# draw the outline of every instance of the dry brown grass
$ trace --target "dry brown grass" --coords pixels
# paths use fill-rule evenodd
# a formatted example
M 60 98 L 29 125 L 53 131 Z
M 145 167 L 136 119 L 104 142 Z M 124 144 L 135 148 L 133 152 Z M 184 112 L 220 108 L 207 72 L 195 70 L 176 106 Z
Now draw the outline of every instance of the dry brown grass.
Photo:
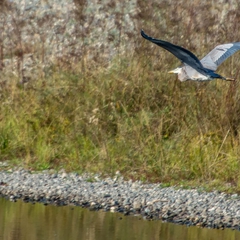
M 189 81 L 181 83 L 173 76 L 167 74 L 167 71 L 178 65 L 179 61 L 169 53 L 142 39 L 140 35 L 141 27 L 151 36 L 170 41 L 189 49 L 201 57 L 218 44 L 240 40 L 240 33 L 236 30 L 240 17 L 237 5 L 214 6 L 205 1 L 179 1 L 174 5 L 168 1 L 147 1 L 138 1 L 139 14 L 137 19 L 139 30 L 131 36 L 135 44 L 132 52 L 117 56 L 109 63 L 98 59 L 98 63 L 85 57 L 78 63 L 74 63 L 56 62 L 51 75 L 22 86 L 16 84 L 17 79 L 3 86 L 1 90 L 0 143 L 1 156 L 3 160 L 16 160 L 28 166 L 39 169 L 63 167 L 70 171 L 81 171 L 100 172 L 104 174 L 113 174 L 118 170 L 128 178 L 184 184 L 195 186 L 206 183 L 210 186 L 225 190 L 240 191 L 239 168 L 240 91 L 239 82 L 226 82 L 219 80 L 202 83 Z M 240 63 L 239 52 L 220 67 L 219 73 L 224 76 L 238 76 Z

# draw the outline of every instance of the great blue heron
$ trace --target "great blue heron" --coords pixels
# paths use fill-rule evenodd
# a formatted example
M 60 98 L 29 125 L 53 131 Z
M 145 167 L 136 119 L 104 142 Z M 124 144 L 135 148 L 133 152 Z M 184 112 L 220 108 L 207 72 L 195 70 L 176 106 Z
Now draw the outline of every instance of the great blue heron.
M 201 81 L 212 80 L 217 78 L 228 81 L 234 81 L 235 79 L 230 78 L 226 78 L 216 73 L 215 72 L 220 64 L 237 51 L 240 50 L 240 42 L 230 43 L 225 44 L 216 46 L 213 50 L 208 53 L 203 59 L 199 60 L 193 53 L 188 50 L 181 47 L 165 41 L 156 39 L 149 36 L 145 34 L 143 30 L 141 30 L 142 37 L 169 51 L 175 56 L 182 61 L 183 65 L 169 72 L 170 73 L 174 73 L 178 74 L 178 79 L 181 81 L 192 80 L 197 81 Z

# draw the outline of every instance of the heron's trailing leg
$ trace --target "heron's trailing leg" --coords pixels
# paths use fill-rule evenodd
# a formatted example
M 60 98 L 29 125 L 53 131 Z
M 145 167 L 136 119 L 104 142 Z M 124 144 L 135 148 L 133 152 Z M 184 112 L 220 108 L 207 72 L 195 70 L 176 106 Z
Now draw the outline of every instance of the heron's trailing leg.
M 226 81 L 235 81 L 235 79 L 233 78 L 225 78 Z

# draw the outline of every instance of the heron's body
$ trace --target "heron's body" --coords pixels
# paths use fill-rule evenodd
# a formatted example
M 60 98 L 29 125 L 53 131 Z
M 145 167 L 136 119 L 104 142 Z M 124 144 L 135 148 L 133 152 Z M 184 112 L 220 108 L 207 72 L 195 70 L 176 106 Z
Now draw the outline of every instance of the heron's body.
M 206 55 L 203 59 L 199 60 L 193 53 L 188 50 L 181 47 L 162 40 L 155 39 L 145 34 L 142 29 L 141 33 L 142 37 L 148 40 L 169 51 L 175 56 L 182 61 L 183 65 L 169 72 L 178 74 L 178 79 L 181 81 L 191 80 L 198 81 L 207 81 L 212 80 L 218 78 L 224 80 L 233 80 L 235 79 L 227 78 L 223 77 L 215 72 L 220 64 L 237 51 L 240 50 L 240 42 L 230 43 L 219 45 Z
M 200 73 L 196 70 L 190 66 L 186 64 L 182 64 L 184 65 L 173 70 L 169 71 L 169 73 L 174 73 L 178 74 L 178 79 L 181 81 L 193 80 L 194 81 L 207 81 L 212 80 L 215 78 L 225 79 L 223 77 L 217 74 L 213 71 L 209 69 L 206 69 L 206 74 L 202 74 Z

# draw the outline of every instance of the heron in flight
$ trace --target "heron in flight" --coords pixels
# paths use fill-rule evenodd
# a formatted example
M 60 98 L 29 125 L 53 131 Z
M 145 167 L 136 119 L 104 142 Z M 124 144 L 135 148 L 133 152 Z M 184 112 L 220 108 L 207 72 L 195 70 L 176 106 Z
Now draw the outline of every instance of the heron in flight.
M 151 37 L 146 34 L 141 30 L 142 37 L 150 41 L 172 53 L 176 57 L 182 61 L 182 66 L 179 67 L 169 72 L 170 73 L 174 73 L 178 74 L 178 79 L 181 81 L 191 80 L 198 81 L 203 81 L 216 79 L 216 78 L 228 81 L 234 81 L 235 79 L 230 78 L 226 78 L 216 73 L 215 72 L 218 66 L 237 51 L 240 50 L 240 42 L 230 43 L 225 44 L 216 46 L 213 50 L 208 53 L 205 57 L 200 60 L 190 51 L 179 46 L 173 44 L 166 41 L 156 39 Z

